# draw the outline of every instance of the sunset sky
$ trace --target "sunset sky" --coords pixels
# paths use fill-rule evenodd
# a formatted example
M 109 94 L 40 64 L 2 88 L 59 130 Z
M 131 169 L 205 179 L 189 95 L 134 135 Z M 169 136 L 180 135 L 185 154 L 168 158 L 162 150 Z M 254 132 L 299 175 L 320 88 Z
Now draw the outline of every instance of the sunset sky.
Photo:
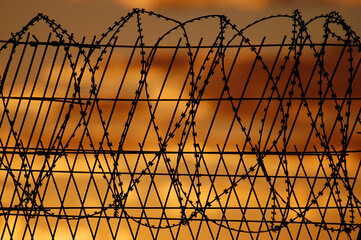
M 283 163 L 282 154 L 278 151 L 282 149 L 281 137 L 283 126 L 279 111 L 278 99 L 268 103 L 264 100 L 258 107 L 251 98 L 258 98 L 265 92 L 266 97 L 275 98 L 272 86 L 268 84 L 269 77 L 267 69 L 272 69 L 271 74 L 275 77 L 279 74 L 281 80 L 277 83 L 280 91 L 284 93 L 283 97 L 294 94 L 299 98 L 291 101 L 296 104 L 284 104 L 290 116 L 289 127 L 293 119 L 295 128 L 289 132 L 287 151 L 294 151 L 295 146 L 302 151 L 324 151 L 321 140 L 318 134 L 313 132 L 312 124 L 321 125 L 326 140 L 326 133 L 334 136 L 327 144 L 335 146 L 337 150 L 341 149 L 340 141 L 343 129 L 338 125 L 333 129 L 334 125 L 338 120 L 334 101 L 329 101 L 321 107 L 326 114 L 314 123 L 310 120 L 311 113 L 318 115 L 318 93 L 321 100 L 322 89 L 332 85 L 327 83 L 326 79 L 319 67 L 324 69 L 329 76 L 334 74 L 333 88 L 339 98 L 345 97 L 347 79 L 353 69 L 349 65 L 349 60 L 352 52 L 354 60 L 353 67 L 361 57 L 360 53 L 350 51 L 344 54 L 340 47 L 327 46 L 323 64 L 318 64 L 319 60 L 313 49 L 306 47 L 303 51 L 298 70 L 302 77 L 294 75 L 293 68 L 297 52 L 288 47 L 262 48 L 261 54 L 256 56 L 256 49 L 261 51 L 260 45 L 253 49 L 247 46 L 242 49 L 240 55 L 236 54 L 237 48 L 228 48 L 223 64 L 215 65 L 215 72 L 211 73 L 213 63 L 208 59 L 216 59 L 218 52 L 212 50 L 208 47 L 201 48 L 194 59 L 190 61 L 188 56 L 195 56 L 196 48 L 192 48 L 190 52 L 184 47 L 186 42 L 179 27 L 169 35 L 171 44 L 175 45 L 179 37 L 183 37 L 180 49 L 168 48 L 159 48 L 151 61 L 151 67 L 146 76 L 149 87 L 141 93 L 140 98 L 146 99 L 145 95 L 149 94 L 153 100 L 158 96 L 164 100 L 156 104 L 153 117 L 149 113 L 151 108 L 146 101 L 139 101 L 134 116 L 128 135 L 120 152 L 124 150 L 160 151 L 159 136 L 167 137 L 169 141 L 166 152 L 174 151 L 169 159 L 170 166 L 174 167 L 178 156 L 176 151 L 181 151 L 179 143 L 183 141 L 183 134 L 175 122 L 185 123 L 182 112 L 191 112 L 188 108 L 185 101 L 181 101 L 180 107 L 176 106 L 177 96 L 185 100 L 189 97 L 192 88 L 187 79 L 191 68 L 200 79 L 197 87 L 206 82 L 206 77 L 211 79 L 203 96 L 200 92 L 201 86 L 196 92 L 208 100 L 200 102 L 197 116 L 190 120 L 197 122 L 193 136 L 208 151 L 214 151 L 214 155 L 207 153 L 203 156 L 207 159 L 200 165 L 194 164 L 197 159 L 194 152 L 196 147 L 190 136 L 187 143 L 184 143 L 184 150 L 192 152 L 183 158 L 184 163 L 180 163 L 179 173 L 184 174 L 180 177 L 185 187 L 192 188 L 196 180 L 190 180 L 191 172 L 195 176 L 199 168 L 203 175 L 202 184 L 198 186 L 202 191 L 201 200 L 205 207 L 210 195 L 216 199 L 219 194 L 233 184 L 228 177 L 228 168 L 234 175 L 248 173 L 260 175 L 255 186 L 248 179 L 240 181 L 237 190 L 242 203 L 245 208 L 252 206 L 258 207 L 256 199 L 251 199 L 249 206 L 247 196 L 251 196 L 252 189 L 256 188 L 263 206 L 271 207 L 269 200 L 272 195 L 265 177 L 260 169 L 259 156 L 253 153 L 247 156 L 245 161 L 238 155 L 239 151 L 238 146 L 244 146 L 243 152 L 254 150 L 245 140 L 251 136 L 255 147 L 259 145 L 259 150 L 270 148 L 275 154 L 265 154 L 265 167 L 270 175 L 272 175 L 280 194 L 278 199 L 290 197 L 287 187 L 282 177 L 289 174 L 299 181 L 293 190 L 302 204 L 306 206 L 313 205 L 310 200 L 318 200 L 322 206 L 326 205 L 325 209 L 334 206 L 328 204 L 326 197 L 320 197 L 324 192 L 330 194 L 322 187 L 331 171 L 331 164 L 316 158 L 315 155 L 307 156 L 302 155 L 304 172 L 299 172 L 300 160 L 296 154 L 288 156 L 289 168 L 280 170 Z M 163 214 L 160 205 L 169 200 L 167 214 L 174 217 L 178 221 L 180 217 L 178 199 L 170 180 L 171 174 L 156 174 L 170 171 L 166 162 L 159 158 L 155 168 L 153 164 L 154 153 L 139 154 L 139 156 L 125 153 L 118 159 L 112 162 L 114 155 L 107 153 L 97 159 L 92 153 L 92 149 L 107 150 L 112 151 L 117 149 L 118 143 L 122 141 L 128 120 L 133 104 L 131 100 L 136 94 L 144 76 L 144 62 L 143 49 L 137 48 L 133 59 L 129 61 L 132 48 L 115 47 L 114 51 L 102 52 L 102 48 L 97 48 L 91 56 L 91 66 L 95 68 L 98 57 L 103 57 L 94 75 L 85 67 L 83 56 L 81 56 L 78 64 L 73 70 L 67 59 L 64 70 L 61 59 L 68 57 L 62 47 L 58 57 L 54 52 L 56 47 L 50 46 L 46 56 L 41 59 L 41 51 L 45 48 L 43 44 L 36 47 L 40 49 L 36 56 L 34 65 L 31 60 L 33 47 L 26 48 L 25 59 L 18 71 L 17 66 L 22 58 L 20 50 L 25 46 L 14 44 L 17 48 L 6 76 L 2 87 L 2 94 L 9 97 L 9 105 L 5 107 L 10 112 L 7 116 L 4 110 L 4 105 L 0 105 L 0 115 L 9 117 L 0 123 L 0 139 L 5 142 L 7 138 L 10 143 L 5 148 L 18 141 L 15 136 L 20 136 L 23 145 L 36 150 L 40 138 L 47 151 L 53 143 L 58 141 L 65 144 L 69 138 L 70 145 L 64 148 L 80 148 L 88 149 L 90 153 L 75 152 L 60 157 L 54 165 L 59 172 L 51 173 L 54 178 L 44 178 L 50 185 L 49 189 L 40 188 L 44 205 L 54 208 L 53 212 L 61 214 L 61 209 L 56 207 L 62 205 L 59 199 L 64 198 L 64 207 L 78 207 L 82 205 L 90 208 L 94 206 L 98 207 L 105 203 L 115 203 L 115 197 L 108 193 L 109 189 L 115 192 L 123 188 L 130 192 L 128 201 L 129 213 L 136 217 L 144 218 L 139 206 L 143 204 L 141 199 L 149 199 L 146 193 L 149 188 L 153 191 L 149 202 L 145 201 L 144 205 L 150 206 L 154 203 L 159 211 L 149 212 L 156 218 Z M 11 33 L 16 33 L 34 17 L 40 12 L 52 18 L 70 33 L 74 33 L 75 39 L 79 42 L 84 35 L 89 43 L 94 35 L 99 39 L 102 33 L 106 32 L 108 28 L 134 8 L 142 8 L 181 21 L 185 21 L 193 18 L 211 14 L 219 14 L 226 15 L 240 29 L 263 17 L 276 14 L 285 14 L 292 15 L 293 10 L 299 9 L 305 20 L 321 14 L 326 14 L 334 10 L 338 11 L 357 34 L 361 35 L 361 0 L 273 0 L 205 0 L 201 1 L 193 0 L 131 0 L 51 0 L 17 1 L 3 0 L 0 4 L 0 40 L 7 40 L 11 37 Z M 83 104 L 71 104 L 65 101 L 66 109 L 73 109 L 66 130 L 62 130 L 57 121 L 66 119 L 65 112 L 59 113 L 63 103 L 51 100 L 53 106 L 46 101 L 50 99 L 52 91 L 55 97 L 62 98 L 66 97 L 70 99 L 73 90 L 73 86 L 68 94 L 67 89 L 68 85 L 72 86 L 70 79 L 75 79 L 75 73 L 82 74 L 83 79 L 80 85 L 82 97 L 89 96 L 90 88 L 94 82 L 100 89 L 97 97 L 101 98 L 99 105 L 92 103 L 95 109 L 90 119 L 90 112 L 83 111 Z M 257 44 L 264 34 L 275 38 L 266 43 L 279 43 L 283 36 L 287 35 L 288 44 L 292 36 L 292 20 L 275 19 L 275 22 L 267 21 L 256 26 L 252 36 L 259 39 L 251 44 Z M 199 37 L 204 37 L 203 46 L 208 45 L 215 40 L 213 33 L 219 34 L 219 21 L 204 19 L 200 23 L 194 22 L 189 24 L 189 38 L 195 37 L 192 43 L 195 47 Z M 174 26 L 172 22 L 162 19 L 156 24 L 152 23 L 159 20 L 153 16 L 149 17 L 145 14 L 141 15 L 145 39 L 146 44 L 155 45 L 150 39 L 156 39 L 167 30 Z M 0 169 L 0 190 L 5 189 L 6 194 L 0 195 L 1 207 L 12 207 L 18 202 L 23 201 L 16 194 L 14 184 L 9 180 L 5 179 L 9 174 L 1 162 Z M 71 221 L 72 226 L 68 226 L 65 220 L 60 221 L 56 236 L 60 239 L 64 235 L 70 239 L 70 229 L 80 222 L 78 236 L 90 236 L 90 231 L 95 229 L 96 218 L 88 220 L 80 219 Z M 223 101 L 220 107 L 216 106 L 216 101 L 207 101 L 223 96 L 223 73 L 229 73 L 230 98 L 243 98 L 242 89 L 247 89 L 245 96 L 250 98 L 248 102 L 245 100 L 237 111 L 229 102 Z M 133 44 L 138 37 L 137 24 L 133 17 L 117 36 L 118 38 L 116 44 Z M 122 220 L 118 234 L 124 239 L 131 239 L 134 231 L 142 225 L 125 218 L 118 220 L 116 216 L 107 223 L 116 224 Z M 299 101 L 303 92 L 301 83 L 293 89 L 293 85 L 289 85 L 291 77 L 299 78 L 306 83 L 309 79 L 309 90 L 305 96 L 317 101 L 311 101 L 310 106 Z M 235 228 L 238 228 L 240 217 L 238 199 L 232 196 L 227 212 L 229 219 L 235 220 Z M 50 28 L 44 28 L 44 21 L 40 21 L 35 27 L 29 30 L 31 41 L 34 35 L 41 41 L 45 41 Z M 361 153 L 350 153 L 347 164 L 349 177 L 355 176 Z M 44 232 L 49 235 L 53 230 L 49 225 L 54 226 L 57 217 L 49 217 L 50 221 L 55 221 L 49 224 L 41 217 L 35 236 L 41 236 Z M 11 50 L 11 46 L 0 51 L 0 76 L 4 76 L 6 66 Z M 340 114 L 345 116 L 350 115 L 347 111 L 351 112 L 351 122 L 357 122 L 355 116 L 360 107 L 360 100 L 355 100 L 349 109 L 343 108 Z M 114 186 L 103 180 L 101 163 L 106 171 L 104 179 L 119 170 L 123 175 L 114 181 L 114 185 L 119 184 L 120 187 Z M 207 214 L 212 217 L 223 220 L 224 213 L 214 203 L 215 209 L 207 208 Z M 359 85 L 353 86 L 353 97 L 361 97 L 360 81 L 361 70 L 358 70 L 354 81 Z M 110 229 L 103 218 L 97 237 L 101 239 L 104 235 L 110 238 Z M 154 171 L 160 194 L 159 202 L 152 186 L 153 176 L 151 171 L 149 175 L 143 174 L 142 169 Z M 33 161 L 32 170 L 46 165 L 40 160 L 45 156 L 33 154 Z M 354 134 L 348 150 L 359 150 L 360 135 Z M 16 238 L 26 231 L 23 218 L 14 228 Z M 246 139 L 245 129 L 237 124 L 233 127 L 235 116 L 234 111 L 239 112 L 241 117 L 236 121 L 243 122 L 244 126 L 249 127 L 249 132 Z M 317 20 L 311 36 L 323 35 L 322 27 Z M 251 210 L 247 212 L 247 219 L 261 219 L 261 215 L 256 208 L 255 213 Z M 327 212 L 326 220 L 332 219 L 341 220 L 334 207 L 332 211 Z M 316 222 L 320 221 L 319 214 L 315 209 L 308 212 L 308 217 Z M 207 177 L 206 164 L 207 163 L 211 173 L 218 177 L 212 191 L 213 182 Z M 88 130 L 81 123 L 82 114 L 89 114 Z M 224 145 L 223 151 L 232 151 L 238 154 L 223 157 L 218 147 Z M 138 235 L 146 239 L 158 230 L 148 230 Z M 230 39 L 236 32 L 228 26 L 225 39 Z M 29 180 L 20 169 L 17 174 L 20 182 Z M 316 187 L 309 187 L 306 172 L 313 179 L 321 178 L 319 180 L 312 180 Z M 194 190 L 189 190 L 190 199 L 197 199 L 199 193 Z M 134 185 L 136 191 L 133 191 L 133 176 L 140 176 L 141 182 Z M 14 161 L 9 168 L 22 168 L 21 161 Z M 169 239 L 173 233 L 173 229 L 163 231 L 165 239 Z M 69 52 L 73 55 L 72 62 L 80 49 L 73 47 Z M 64 140 L 53 140 L 55 133 L 64 134 Z M 353 193 L 359 197 L 361 185 L 359 181 Z M 107 44 L 108 39 L 111 45 L 114 39 L 109 40 L 111 31 L 100 44 Z M 251 224 L 249 229 L 267 229 L 265 225 L 260 226 Z M 323 228 L 313 225 L 310 231 L 314 234 Z M 115 104 L 115 95 L 120 92 L 119 98 L 126 101 Z M 347 198 L 348 191 L 341 187 L 343 200 Z M 0 235 L 3 227 L 7 231 L 4 226 L 4 218 L 0 217 Z M 295 215 L 297 211 L 291 212 L 287 220 L 292 218 L 301 219 Z M 158 124 L 154 129 L 150 128 L 154 116 Z M 220 164 L 220 159 L 226 163 L 219 171 L 216 163 Z M 13 123 L 15 130 L 20 129 L 21 134 L 15 134 L 11 131 Z M 151 48 L 145 48 L 146 57 L 151 56 Z M 236 37 L 232 44 L 237 45 L 243 39 Z M 46 113 L 50 116 L 43 122 L 37 120 L 37 115 L 43 120 Z M 179 238 L 190 239 L 186 228 L 185 235 L 180 235 Z M 237 161 L 243 164 L 243 168 L 235 170 Z M 205 224 L 200 233 L 209 234 Z M 226 230 L 220 238 L 230 239 Z M 270 207 L 265 218 L 271 219 L 271 209 Z M 198 222 L 193 221 L 192 231 L 198 227 Z M 326 90 L 326 95 L 332 100 L 331 91 Z M 256 173 L 250 170 L 253 165 L 258 167 Z M 191 129 L 188 120 L 183 129 Z M 300 236 L 307 236 L 312 234 L 303 231 Z M 106 132 L 103 128 L 105 123 L 104 119 L 108 121 Z M 20 159 L 16 152 L 10 158 Z M 77 171 L 74 176 L 69 176 L 69 171 Z M 326 169 L 321 172 L 320 168 L 315 167 L 324 165 Z M 265 233 L 269 238 L 274 239 L 272 233 Z M 236 66 L 232 72 L 231 67 L 233 60 Z M 95 184 L 101 189 L 100 193 L 94 188 Z M 340 66 L 335 68 L 336 62 L 340 59 Z M 336 205 L 338 200 L 332 193 L 333 199 Z M 218 225 L 211 225 L 213 230 L 218 229 Z M 192 213 L 188 203 L 188 216 Z M 134 170 L 133 174 L 129 169 L 128 163 Z M 358 124 L 355 131 L 360 131 L 360 124 Z M 252 63 L 258 59 L 253 70 Z M 227 195 L 223 195 L 221 200 L 225 201 Z M 68 187 L 69 181 L 71 186 L 68 195 Z M 44 102 L 39 108 L 39 100 Z M 352 236 L 356 236 L 356 231 L 352 231 Z M 25 100 L 33 97 L 38 100 Z M 355 221 L 360 222 L 359 214 Z M 84 185 L 90 187 L 89 193 Z M 174 127 L 174 134 L 169 134 Z M 281 218 L 279 212 L 276 220 Z M 37 35 L 41 30 L 45 33 Z M 86 131 L 89 138 L 84 137 Z M 306 140 L 310 133 L 310 141 Z M 285 229 L 283 235 L 288 236 Z M 301 111 L 297 112 L 298 104 Z M 323 193 L 316 197 L 317 192 Z M 183 82 L 185 87 L 183 92 L 182 86 Z M 19 110 L 19 115 L 13 114 Z M 7 196 L 13 196 L 14 201 Z M 297 206 L 292 201 L 291 206 Z M 280 52 L 279 59 L 276 51 Z M 58 148 L 64 147 L 59 143 Z M 236 210 L 232 212 L 232 205 Z M 245 224 L 241 229 L 246 229 Z M 41 66 L 44 58 L 44 66 Z M 102 76 L 104 70 L 104 77 L 104 82 Z M 251 79 L 249 85 L 247 79 Z M 23 100 L 17 100 L 20 96 Z M 324 152 L 322 158 L 326 158 Z M 140 163 L 134 163 L 140 159 Z M 69 209 L 68 214 L 73 213 Z M 86 210 L 90 213 L 94 210 Z M 52 40 L 57 38 L 53 35 Z M 173 65 L 172 56 L 175 60 Z M 144 158 L 138 157 L 143 154 Z M 127 154 L 128 160 L 124 159 Z M 75 209 L 74 215 L 78 214 Z M 321 24 L 325 23 L 323 18 Z M 287 69 L 283 72 L 285 65 Z M 322 47 L 318 46 L 317 51 Z M 258 56 L 262 56 L 261 61 Z M 52 110 L 47 111 L 47 107 Z M 78 186 L 80 190 L 75 190 Z M 169 191 L 170 195 L 165 195 Z M 129 226 L 126 221 L 130 221 Z M 47 96 L 49 99 L 44 101 Z M 54 132 L 53 135 L 47 134 Z M 109 62 L 105 64 L 108 58 Z M 58 77 L 60 81 L 58 86 Z M 80 212 L 79 216 L 84 213 Z

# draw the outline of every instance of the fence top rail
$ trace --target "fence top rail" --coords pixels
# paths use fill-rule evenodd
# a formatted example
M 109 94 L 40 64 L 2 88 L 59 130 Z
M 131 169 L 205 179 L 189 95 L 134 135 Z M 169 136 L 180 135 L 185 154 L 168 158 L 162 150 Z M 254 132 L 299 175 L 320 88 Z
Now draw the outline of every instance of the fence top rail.
M 38 45 L 57 46 L 67 46 L 85 48 L 97 48 L 108 47 L 110 46 L 116 48 L 152 48 L 157 47 L 155 48 L 173 49 L 178 48 L 182 49 L 183 48 L 187 49 L 192 48 L 213 48 L 216 46 L 208 45 L 194 45 L 184 46 L 178 45 L 180 46 L 174 45 L 156 45 L 158 46 L 150 45 L 145 45 L 139 46 L 141 45 L 119 44 L 99 44 L 77 43 L 73 43 L 57 41 L 46 42 L 44 41 L 14 41 L 12 39 L 8 40 L 0 40 L 0 43 L 14 43 L 20 45 L 29 45 L 34 46 Z M 231 48 L 236 48 L 240 47 L 244 48 L 261 47 L 259 46 L 266 47 L 278 47 L 282 46 L 286 47 L 291 46 L 308 46 L 312 47 L 321 46 L 330 46 L 341 47 L 345 46 L 350 47 L 359 47 L 359 44 L 343 43 L 301 43 L 303 44 L 297 43 L 267 43 L 261 44 L 241 43 L 243 44 L 222 45 L 222 47 Z

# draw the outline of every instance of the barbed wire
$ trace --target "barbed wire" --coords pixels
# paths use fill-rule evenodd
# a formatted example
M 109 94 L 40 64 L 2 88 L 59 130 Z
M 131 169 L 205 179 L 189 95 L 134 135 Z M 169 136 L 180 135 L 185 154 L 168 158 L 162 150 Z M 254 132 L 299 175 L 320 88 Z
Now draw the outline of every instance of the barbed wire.
M 73 236 L 69 221 L 94 218 L 103 219 L 108 222 L 113 218 L 126 219 L 133 239 L 137 238 L 140 226 L 156 230 L 178 228 L 198 221 L 206 223 L 212 238 L 211 223 L 230 232 L 250 234 L 277 233 L 284 229 L 292 237 L 290 225 L 299 224 L 298 232 L 304 225 L 310 237 L 310 224 L 332 236 L 332 232 L 349 234 L 360 227 L 360 202 L 355 190 L 360 164 L 360 160 L 354 176 L 350 176 L 347 164 L 352 154 L 359 159 L 360 148 L 350 149 L 351 140 L 356 141 L 355 135 L 360 126 L 359 79 L 358 72 L 361 48 L 360 39 L 337 12 L 317 16 L 305 22 L 297 9 L 292 15 L 281 14 L 263 18 L 239 30 L 225 15 L 209 15 L 182 22 L 142 9 L 134 9 L 90 43 L 79 42 L 61 26 L 44 14 L 39 14 L 0 47 L 0 54 L 8 57 L 1 78 L 2 115 L 0 123 L 1 132 L 0 145 L 1 150 L 0 171 L 6 172 L 0 198 L 5 199 L 4 193 L 12 180 L 13 191 L 10 202 L 0 204 L 1 214 L 5 220 L 2 238 L 6 231 L 12 238 L 18 217 L 25 216 L 27 230 L 33 238 L 35 228 L 30 227 L 30 219 L 44 217 L 50 226 L 48 218 L 57 218 L 55 229 L 61 219 L 65 219 Z M 245 33 L 262 22 L 272 19 L 289 19 L 292 23 L 292 33 L 278 44 L 252 43 Z M 121 81 L 112 99 L 100 95 L 114 51 L 124 48 L 131 50 Z M 187 68 L 178 98 L 163 98 L 168 80 L 181 50 L 186 51 Z M 211 18 L 218 23 L 218 31 L 212 44 L 202 45 L 203 39 L 193 45 L 187 27 Z M 152 91 L 151 70 L 159 49 L 172 51 L 157 96 Z M 154 45 L 147 45 L 143 27 L 143 17 L 154 17 L 175 25 L 159 36 Z M 244 84 L 236 98 L 234 91 L 234 78 L 240 51 L 245 48 L 253 54 L 252 63 Z M 43 94 L 36 96 L 35 91 L 48 48 L 56 48 Z M 137 84 L 132 98 L 122 97 L 122 91 L 133 59 L 139 61 Z M 150 118 L 142 123 L 146 128 L 143 139 L 138 143 L 137 150 L 128 150 L 125 145 L 139 123 L 139 111 Z M 86 163 L 90 176 L 85 195 L 81 194 L 75 163 L 80 161 Z M 118 44 L 122 31 L 131 21 L 135 21 L 137 35 L 134 45 Z M 162 103 L 176 103 L 163 135 L 159 126 L 164 116 L 157 112 Z M 303 113 L 311 132 L 299 137 L 305 140 L 301 148 L 292 141 Z M 30 36 L 31 28 L 43 21 L 51 31 L 47 41 L 40 42 L 34 34 Z M 260 68 L 264 73 L 263 88 L 258 95 L 249 97 L 249 87 Z M 214 113 L 209 115 L 210 122 L 208 128 L 199 119 L 202 104 L 211 99 L 214 104 Z M 19 89 L 18 76 L 28 46 L 33 48 L 27 73 Z M 231 123 L 222 129 L 215 126 L 226 101 L 230 109 Z M 78 214 L 67 214 L 72 207 L 65 204 L 71 184 L 75 184 L 72 194 L 79 198 Z M 328 47 L 338 47 L 342 49 L 331 72 L 326 68 Z M 307 29 L 311 24 L 323 20 L 323 38 L 316 43 Z M 303 72 L 301 60 L 308 50 L 313 56 L 315 61 L 309 78 Z M 45 206 L 46 191 L 53 182 L 60 207 Z M 40 103 L 30 135 L 25 137 L 28 117 L 35 100 Z M 301 201 L 296 184 L 297 179 L 305 179 L 310 192 L 306 200 Z M 214 129 L 227 133 L 224 142 L 217 141 L 212 151 L 207 150 Z M 46 133 L 45 126 L 54 113 L 51 106 L 57 102 L 61 107 L 50 133 Z M 93 191 L 99 198 L 99 206 L 88 207 L 85 203 L 89 190 L 94 185 Z M 70 176 L 62 193 L 53 174 L 62 172 Z M 56 80 L 51 79 L 60 49 L 64 51 L 61 69 Z M 316 172 L 313 177 L 308 174 L 303 161 L 310 156 L 314 159 Z M 269 64 L 261 53 L 267 45 L 275 49 L 274 60 Z M 179 30 L 182 36 L 175 45 L 162 45 L 166 38 Z M 60 85 L 60 81 L 66 81 L 67 88 L 62 97 L 57 96 L 56 86 L 51 93 L 50 84 Z M 158 177 L 162 175 L 169 177 L 169 187 L 166 194 L 161 192 Z M 207 97 L 210 85 L 218 79 L 218 96 Z M 249 192 L 245 203 L 238 194 L 241 184 L 247 184 Z M 255 219 L 248 216 L 252 198 L 260 215 Z M 347 58 L 347 72 L 344 79 L 338 79 L 337 71 L 345 65 L 342 58 Z M 226 214 L 236 201 L 241 217 Z M 179 215 L 170 214 L 172 197 L 176 198 Z M 328 209 L 337 209 L 338 222 L 326 215 Z M 34 65 L 36 52 L 43 45 L 44 50 L 38 65 Z M 61 76 L 68 61 L 70 68 L 69 80 Z M 18 65 L 11 69 L 17 50 L 21 51 Z M 231 140 L 237 132 L 234 151 L 227 150 Z M 119 102 L 131 102 L 130 109 L 119 109 Z M 244 109 L 244 101 L 255 101 L 254 108 Z M 137 207 L 130 205 L 131 194 L 140 201 Z M 111 132 L 114 122 L 122 126 L 119 133 Z M 337 81 L 344 81 L 345 92 L 334 86 Z M 331 30 L 331 23 L 341 27 L 343 32 L 339 33 Z M 56 170 L 60 162 L 65 162 L 69 170 Z M 231 172 L 228 155 L 238 164 Z M 263 186 L 269 188 L 266 199 L 264 189 L 257 185 L 262 178 Z M 29 79 L 31 68 L 38 72 L 33 80 Z M 94 133 L 94 120 L 99 122 L 98 135 Z M 110 110 L 105 114 L 105 101 L 111 102 Z M 129 220 L 138 224 L 137 230 L 131 229 Z M 154 141 L 151 151 L 145 149 L 149 141 Z M 339 127 L 340 135 L 336 146 L 335 133 Z M 297 167 L 291 166 L 292 156 L 296 157 Z M 278 168 L 274 174 L 269 173 L 272 164 Z M 196 132 L 203 128 L 205 132 L 203 139 Z M 159 209 L 157 217 L 152 216 L 151 209 Z M 95 178 L 94 174 L 101 174 L 103 178 L 101 182 Z M 158 208 L 149 206 L 151 201 L 159 203 Z M 138 110 L 143 102 L 147 106 L 145 111 Z M 10 216 L 16 216 L 11 230 Z M 271 165 L 269 156 L 278 157 Z M 117 147 L 113 135 L 119 135 Z M 213 173 L 209 166 L 213 164 L 217 165 Z M 199 236 L 200 226 L 192 235 Z M 124 121 L 116 120 L 119 115 L 124 116 Z M 217 156 L 217 160 L 209 160 L 211 155 Z M 215 209 L 221 217 L 213 217 Z M 178 237 L 170 230 L 173 240 Z M 165 172 L 158 172 L 161 164 Z M 35 129 L 40 123 L 40 134 Z M 176 141 L 176 150 L 171 147 Z M 41 167 L 36 167 L 37 162 L 41 162 Z M 252 222 L 260 223 L 255 228 Z M 215 179 L 226 179 L 221 183 Z M 151 193 L 157 198 L 151 200 Z M 52 236 L 56 233 L 49 228 Z M 55 33 L 56 41 L 51 39 Z M 24 94 L 30 88 L 30 94 Z M 294 109 L 295 101 L 299 105 Z M 128 179 L 127 187 L 124 179 Z

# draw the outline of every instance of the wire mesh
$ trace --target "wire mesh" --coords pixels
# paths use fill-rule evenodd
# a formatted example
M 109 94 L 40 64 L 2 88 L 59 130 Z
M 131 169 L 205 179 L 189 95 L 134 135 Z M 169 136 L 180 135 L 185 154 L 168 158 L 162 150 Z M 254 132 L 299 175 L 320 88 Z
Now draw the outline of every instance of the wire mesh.
M 223 15 L 209 15 L 182 22 L 142 9 L 134 9 L 97 38 L 79 41 L 59 24 L 45 15 L 39 14 L 0 46 L 1 107 L 0 134 L 0 215 L 1 239 L 183 239 L 355 239 L 360 225 L 360 185 L 357 181 L 361 162 L 360 77 L 361 46 L 359 38 L 336 11 L 304 21 L 297 9 L 292 15 L 279 15 L 267 17 L 240 29 Z M 270 31 L 270 36 L 251 34 L 261 24 L 266 24 L 262 32 Z M 284 22 L 290 31 L 283 35 L 275 34 Z M 268 42 L 274 36 L 276 43 Z

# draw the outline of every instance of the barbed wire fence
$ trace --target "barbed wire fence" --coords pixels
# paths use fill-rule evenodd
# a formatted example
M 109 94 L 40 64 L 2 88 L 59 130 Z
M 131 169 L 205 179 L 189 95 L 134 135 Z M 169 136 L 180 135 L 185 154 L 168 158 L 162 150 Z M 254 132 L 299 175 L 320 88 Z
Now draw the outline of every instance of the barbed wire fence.
M 1 108 L 0 133 L 0 179 L 1 183 L 0 204 L 1 239 L 182 239 L 356 239 L 360 226 L 360 196 L 361 184 L 357 181 L 361 162 L 360 78 L 361 46 L 359 37 L 336 12 L 317 16 L 305 22 L 297 9 L 292 15 L 277 15 L 264 18 L 240 29 L 224 15 L 209 15 L 182 22 L 142 9 L 134 9 L 97 38 L 79 41 L 59 24 L 45 15 L 39 14 L 20 30 L 0 45 Z M 267 43 L 267 36 L 255 43 L 247 34 L 259 25 L 272 21 L 286 21 L 291 30 L 276 43 Z M 45 27 L 50 35 L 39 34 L 35 28 Z M 310 25 L 321 24 L 317 31 L 311 33 Z M 154 30 L 164 24 L 166 30 L 159 34 Z M 154 19 L 159 25 L 145 26 Z M 196 27 L 198 23 L 206 25 L 207 29 Z

